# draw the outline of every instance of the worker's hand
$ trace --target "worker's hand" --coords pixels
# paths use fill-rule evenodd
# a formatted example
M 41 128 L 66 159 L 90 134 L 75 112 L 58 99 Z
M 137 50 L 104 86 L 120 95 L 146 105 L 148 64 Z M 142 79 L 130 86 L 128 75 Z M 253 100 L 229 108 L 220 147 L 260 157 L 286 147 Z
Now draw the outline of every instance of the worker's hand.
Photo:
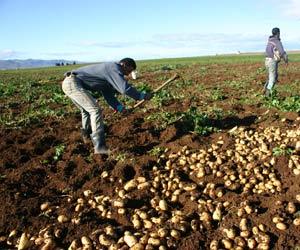
M 154 94 L 150 92 L 146 93 L 145 92 L 144 100 L 151 100 L 149 99 L 153 98 Z
M 121 113 L 124 115 L 128 115 L 132 113 L 133 111 L 133 109 L 131 108 L 126 108 L 128 109 L 124 108 Z
M 114 112 L 115 113 L 119 113 L 123 115 L 126 115 L 131 113 L 132 112 L 132 108 L 125 109 L 127 108 L 123 107 L 122 106 L 122 110 L 119 110 L 119 111 L 115 109 Z
M 114 111 L 116 113 L 121 113 L 125 112 L 126 109 L 125 106 L 121 105 L 123 104 L 118 104 Z

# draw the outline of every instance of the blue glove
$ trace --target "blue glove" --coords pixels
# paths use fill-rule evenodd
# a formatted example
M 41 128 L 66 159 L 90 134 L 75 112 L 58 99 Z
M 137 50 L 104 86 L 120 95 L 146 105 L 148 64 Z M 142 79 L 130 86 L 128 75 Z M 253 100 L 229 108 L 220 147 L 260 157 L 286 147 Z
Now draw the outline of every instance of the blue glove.
M 142 92 L 141 95 L 140 99 L 143 100 L 149 100 L 153 97 L 153 93 L 149 92 L 148 93 L 144 92 Z
M 120 113 L 124 111 L 122 110 L 125 110 L 124 106 L 121 104 L 117 105 L 115 112 L 116 110 L 116 112 L 120 112 Z

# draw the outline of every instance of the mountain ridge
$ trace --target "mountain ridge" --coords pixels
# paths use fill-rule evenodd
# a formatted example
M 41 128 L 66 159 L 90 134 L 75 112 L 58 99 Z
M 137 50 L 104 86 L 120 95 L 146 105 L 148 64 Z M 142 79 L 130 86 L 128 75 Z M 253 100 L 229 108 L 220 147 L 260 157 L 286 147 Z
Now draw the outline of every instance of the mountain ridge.
M 57 66 L 71 64 L 77 64 L 81 63 L 74 60 L 74 61 L 62 59 L 45 60 L 43 59 L 23 59 L 25 60 L 19 59 L 11 59 L 7 60 L 0 60 L 0 70 L 13 69 L 31 68 L 48 67 L 53 66 Z

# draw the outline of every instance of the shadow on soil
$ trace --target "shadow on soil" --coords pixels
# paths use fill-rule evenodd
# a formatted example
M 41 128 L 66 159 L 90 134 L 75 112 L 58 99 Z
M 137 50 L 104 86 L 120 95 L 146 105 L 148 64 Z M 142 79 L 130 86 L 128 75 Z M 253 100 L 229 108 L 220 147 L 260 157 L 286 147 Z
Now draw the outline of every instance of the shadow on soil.
M 248 127 L 255 123 L 256 119 L 257 121 L 257 116 L 253 115 L 249 116 L 247 116 L 243 118 L 240 118 L 236 116 L 227 117 L 223 119 L 213 119 L 209 118 L 205 120 L 201 123 L 201 127 L 203 127 L 206 134 L 206 135 L 211 133 L 214 128 L 219 129 L 230 129 L 236 126 L 246 126 Z M 185 120 L 181 121 L 177 121 L 175 124 L 176 129 L 177 129 L 176 133 L 176 137 L 172 140 L 177 139 L 194 130 L 195 124 L 193 124 L 189 121 L 183 121 Z M 207 131 L 205 131 L 205 128 L 207 128 Z
M 257 118 L 257 116 L 251 115 L 252 116 L 247 116 L 243 118 L 240 118 L 236 116 L 228 117 L 227 117 L 223 119 L 213 119 L 209 120 L 209 124 L 207 125 L 210 125 L 219 129 L 230 129 L 236 126 L 249 126 L 255 122 Z

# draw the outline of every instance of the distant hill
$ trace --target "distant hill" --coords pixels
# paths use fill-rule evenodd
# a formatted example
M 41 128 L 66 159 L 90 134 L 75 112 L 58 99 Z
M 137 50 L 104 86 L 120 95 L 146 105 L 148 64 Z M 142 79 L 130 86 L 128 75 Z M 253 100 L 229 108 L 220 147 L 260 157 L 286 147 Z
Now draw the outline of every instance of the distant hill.
M 55 66 L 58 64 L 62 65 L 61 64 L 63 63 L 64 65 L 69 64 L 74 64 L 74 61 L 76 64 L 80 63 L 75 61 L 61 60 L 47 60 L 31 59 L 21 60 L 15 59 L 11 59 L 13 60 L 0 60 L 0 69 L 9 69 L 28 68 L 47 67 L 51 66 Z

